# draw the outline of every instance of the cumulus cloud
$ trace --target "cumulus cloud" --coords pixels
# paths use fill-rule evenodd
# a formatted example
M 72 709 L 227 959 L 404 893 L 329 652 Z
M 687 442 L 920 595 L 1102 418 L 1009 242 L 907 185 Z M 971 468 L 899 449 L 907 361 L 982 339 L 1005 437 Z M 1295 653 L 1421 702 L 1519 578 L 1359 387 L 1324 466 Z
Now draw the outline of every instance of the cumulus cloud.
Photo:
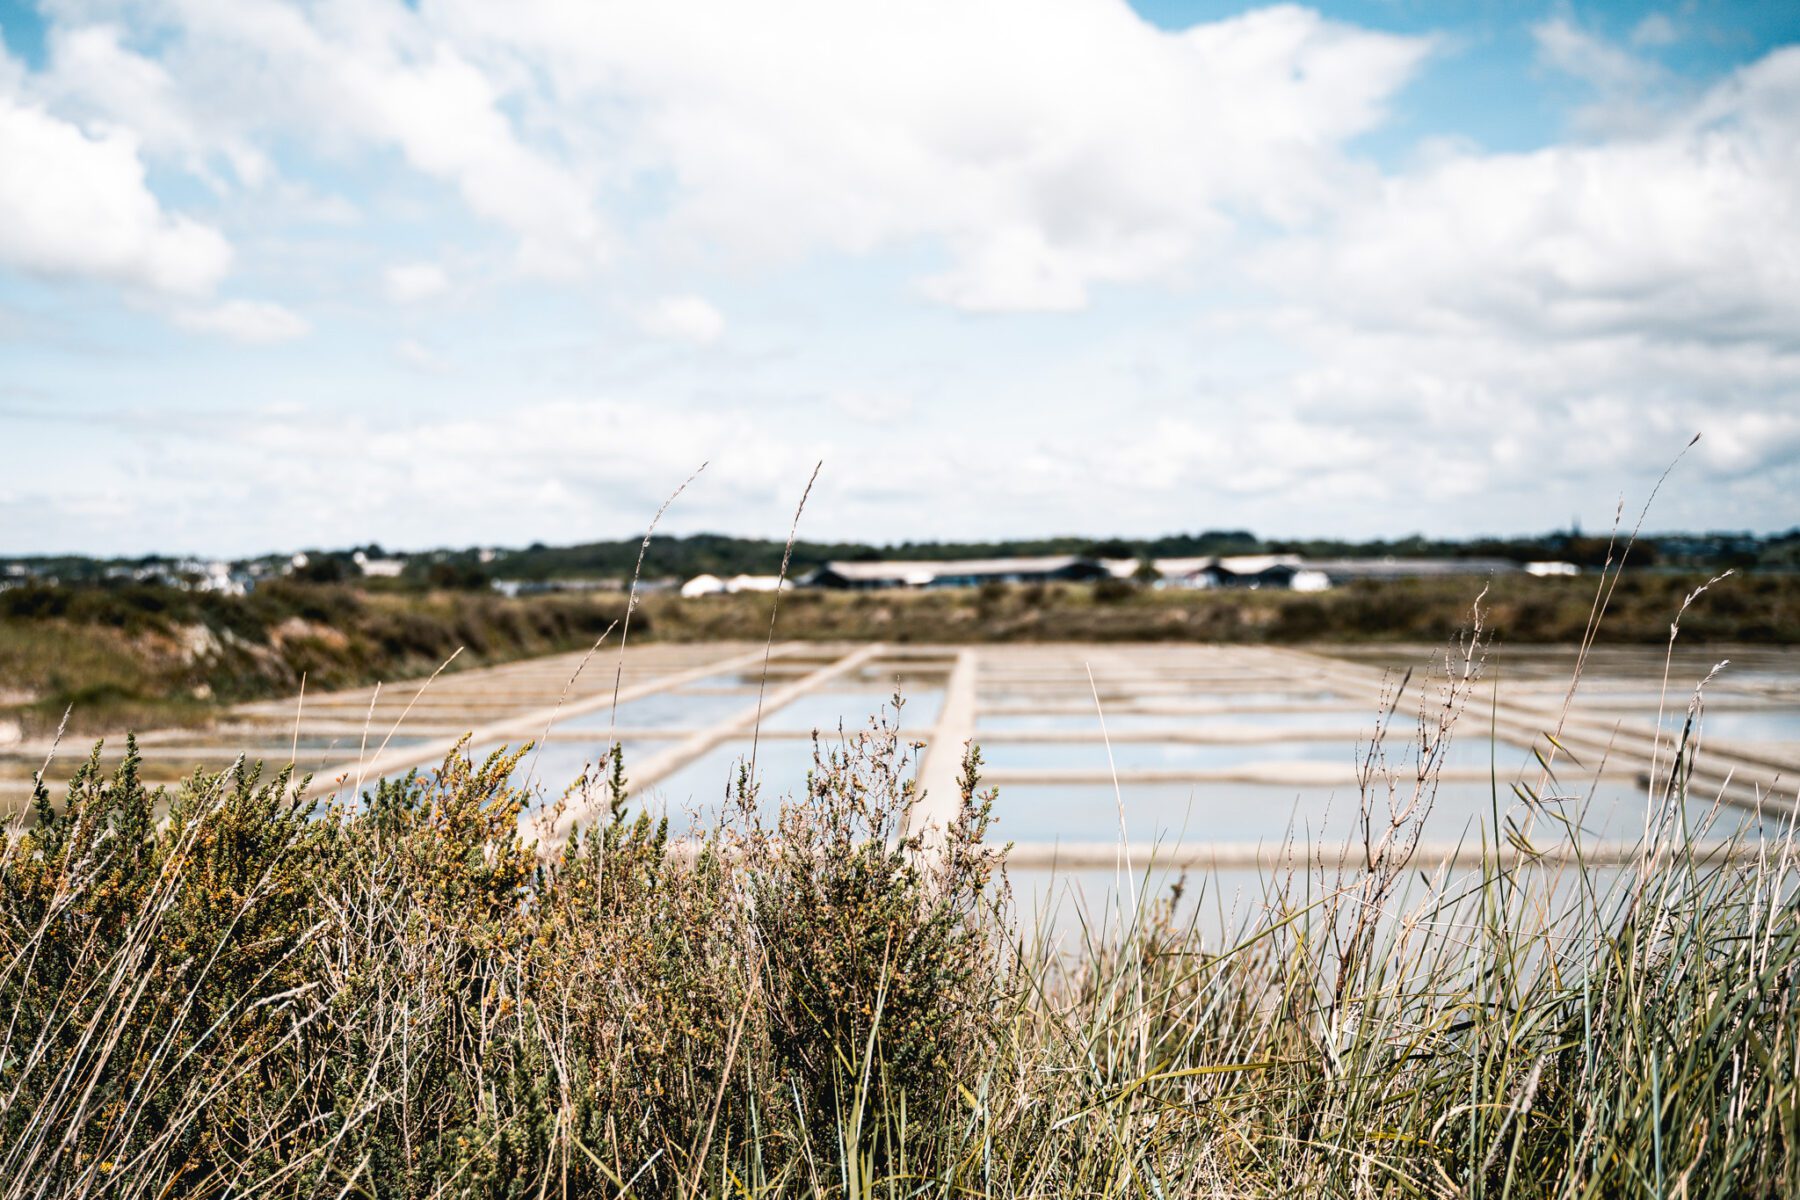
M 616 530 L 646 523 L 677 484 L 710 459 L 711 465 L 682 498 L 676 527 L 741 526 L 748 511 L 760 516 L 790 509 L 811 465 L 829 449 L 815 441 L 774 432 L 748 414 L 709 414 L 705 421 L 669 405 L 587 397 L 532 400 L 489 415 L 448 416 L 425 425 L 364 413 L 325 425 L 309 412 L 259 412 L 168 442 L 172 461 L 208 480 L 212 488 L 291 516 L 291 540 L 366 540 L 370 527 L 397 542 L 421 544 L 452 527 L 473 538 L 501 539 L 546 530 L 567 537 L 600 528 Z M 360 481 L 354 490 L 341 486 L 346 474 Z
M 136 138 L 122 129 L 103 129 L 90 133 L 14 96 L 0 96 L 0 244 L 0 263 L 44 277 L 101 279 L 150 292 L 190 296 L 207 294 L 225 276 L 232 259 L 231 247 L 217 230 L 181 215 L 167 212 L 147 185 Z
M 403 339 L 395 344 L 394 351 L 396 356 L 401 362 L 415 370 L 430 374 L 440 374 L 446 370 L 446 365 L 440 357 L 427 346 L 415 339 Z
M 449 289 L 450 281 L 447 272 L 437 264 L 428 261 L 392 265 L 383 272 L 384 291 L 389 300 L 397 304 L 413 304 L 436 297 Z
M 295 340 L 309 332 L 310 326 L 303 318 L 281 305 L 265 301 L 231 300 L 214 306 L 178 309 L 174 314 L 175 323 L 192 331 L 220 335 L 245 344 L 266 345 Z
M 680 295 L 661 298 L 643 309 L 639 316 L 640 327 L 655 337 L 704 345 L 715 341 L 724 333 L 726 322 L 719 310 L 704 298 L 696 295 Z
M 1629 90 L 1649 86 L 1663 77 L 1663 71 L 1651 62 L 1581 28 L 1568 18 L 1557 16 L 1532 25 L 1531 32 L 1542 62 L 1600 88 L 1610 90 Z
M 484 71 L 425 13 L 391 0 L 309 8 L 274 0 L 184 4 L 150 13 L 129 0 L 92 0 L 72 10 L 50 33 L 50 67 L 35 84 L 63 108 L 129 127 L 147 149 L 181 158 L 199 174 L 216 157 L 229 163 L 237 179 L 256 186 L 270 181 L 274 165 L 257 147 L 285 139 L 339 161 L 356 151 L 397 152 L 413 170 L 453 187 L 470 211 L 515 235 L 520 267 L 536 275 L 580 277 L 605 260 L 612 243 L 592 185 L 570 156 L 528 142 L 510 109 L 524 85 L 504 70 Z M 132 41 L 157 47 L 155 61 L 131 48 Z
M 829 401 L 841 413 L 857 420 L 874 424 L 889 424 L 910 417 L 914 408 L 913 397 L 904 392 L 890 389 L 876 389 L 850 388 L 835 391 L 828 396 Z
M 1679 31 L 1673 20 L 1665 14 L 1653 12 L 1645 16 L 1632 30 L 1630 40 L 1633 45 L 1648 47 L 1661 47 L 1674 44 L 1679 38 Z
M 1294 297 L 1370 324 L 1454 330 L 1477 326 L 1502 328 L 1519 337 L 1559 339 L 1629 333 L 1675 340 L 1792 339 L 1800 313 L 1800 256 L 1795 250 L 1800 221 L 1800 48 L 1777 52 L 1722 82 L 1651 133 L 1593 144 L 1553 146 L 1525 154 L 1457 154 L 1352 197 L 1315 233 L 1283 242 L 1263 258 L 1264 275 Z
M 331 60 L 373 119 L 372 129 L 386 134 L 417 169 L 453 182 L 472 211 L 513 231 L 519 237 L 521 266 L 533 273 L 555 278 L 585 275 L 607 255 L 610 241 L 587 188 L 573 171 L 524 146 L 501 107 L 502 97 L 487 76 L 451 48 L 440 45 L 418 60 L 374 63 L 335 57 Z
M 1164 278 L 1225 237 L 1234 211 L 1289 220 L 1327 203 L 1349 166 L 1342 145 L 1378 124 L 1387 103 L 1429 50 L 1429 42 L 1340 25 L 1299 7 L 1277 7 L 1174 34 L 1153 28 L 1124 5 L 1078 0 L 891 6 L 812 1 L 787 8 L 784 21 L 727 0 L 613 9 L 605 22 L 570 0 L 535 0 L 506 9 L 452 0 L 441 9 L 450 28 L 543 65 L 565 106 L 631 113 L 619 125 L 628 165 L 664 171 L 672 181 L 673 205 L 665 226 L 674 234 L 750 258 L 824 248 L 859 253 L 920 238 L 937 239 L 950 265 L 920 281 L 924 295 L 977 310 L 1071 309 L 1085 305 L 1091 284 Z
M 255 187 L 269 179 L 272 168 L 267 156 L 247 139 L 220 123 L 220 114 L 200 109 L 161 63 L 126 46 L 124 29 L 115 23 L 53 27 L 48 34 L 48 67 L 35 81 L 36 89 L 68 115 L 130 129 L 148 155 L 172 158 L 208 182 L 220 186 L 212 166 L 216 159 L 226 162 L 239 183 Z
M 907 5 L 801 0 L 771 9 L 712 0 L 604 6 L 569 0 L 326 3 L 78 0 L 55 9 L 43 70 L 0 69 L 0 162 L 43 162 L 49 189 L 1 182 L 0 262 L 19 270 L 114 280 L 190 328 L 267 342 L 305 333 L 304 319 L 274 304 L 206 302 L 231 261 L 224 238 L 145 186 L 182 171 L 208 184 L 217 207 L 250 256 L 335 294 L 373 290 L 403 305 L 444 293 L 450 277 L 418 247 L 368 259 L 365 244 L 395 219 L 457 262 L 491 262 L 493 237 L 525 272 L 573 280 L 605 270 L 608 293 L 649 299 L 612 310 L 647 335 L 700 346 L 723 339 L 727 320 L 706 297 L 658 290 L 775 284 L 725 354 L 596 355 L 591 286 L 539 289 L 501 270 L 457 273 L 519 289 L 455 350 L 459 372 L 431 390 L 499 388 L 467 403 L 497 416 L 420 431 L 361 417 L 311 423 L 368 442 L 356 452 L 396 490 L 333 499 L 318 454 L 292 464 L 268 504 L 353 503 L 397 514 L 440 487 L 444 520 L 472 521 L 507 504 L 616 521 L 711 455 L 733 526 L 780 521 L 816 448 L 761 443 L 742 414 L 804 411 L 806 428 L 905 414 L 881 429 L 885 453 L 819 497 L 859 513 L 883 496 L 894 533 L 980 519 L 991 533 L 1108 523 L 1158 529 L 1202 513 L 1288 531 L 1390 530 L 1395 511 L 1424 504 L 1434 521 L 1489 528 L 1566 520 L 1575 495 L 1652 477 L 1695 430 L 1708 433 L 1687 464 L 1748 513 L 1784 513 L 1800 477 L 1800 140 L 1800 49 L 1779 50 L 1709 85 L 1685 83 L 1653 56 L 1678 31 L 1650 23 L 1617 44 L 1562 16 L 1531 25 L 1539 63 L 1585 100 L 1563 141 L 1503 154 L 1452 137 L 1386 168 L 1359 151 L 1436 46 L 1279 6 L 1169 32 L 1113 0 L 927 0 Z M 667 403 L 517 402 L 516 381 L 592 380 L 601 357 L 611 377 Z M 347 193 L 366 222 L 353 236 L 277 215 L 280 195 L 312 187 Z M 407 365 L 434 372 L 442 339 L 406 313 L 371 335 Z M 1103 317 L 970 323 L 925 310 L 1072 313 L 1125 297 Z M 640 476 L 615 474 L 618 445 L 655 449 Z M 1194 310 L 1228 296 L 1233 326 L 1201 325 Z M 468 463 L 416 480 L 391 463 Z M 273 416 L 255 426 L 278 441 L 296 434 Z
M 667 202 L 646 218 L 659 237 L 751 260 L 829 250 L 858 254 L 933 240 L 947 265 L 920 278 L 920 294 L 974 311 L 1081 308 L 1092 285 L 1169 277 L 1225 244 L 1237 213 L 1285 222 L 1318 211 L 1358 169 L 1343 152 L 1346 142 L 1373 129 L 1431 43 L 1335 23 L 1301 7 L 1277 6 L 1179 32 L 1162 31 L 1110 0 L 1009 0 L 972 7 L 949 0 L 900 7 L 808 0 L 771 12 L 720 0 L 596 9 L 578 0 L 531 0 L 504 7 L 453 0 L 416 9 L 389 2 L 301 9 L 275 0 L 242 0 L 230 5 L 183 5 L 158 23 L 178 72 L 131 59 L 112 24 L 70 34 L 67 75 L 112 112 L 123 95 L 152 97 L 142 108 L 159 139 L 180 140 L 167 76 L 184 79 L 183 110 L 233 113 L 220 138 L 290 132 L 324 148 L 373 144 L 397 149 L 414 169 L 452 184 L 472 211 L 516 234 L 523 266 L 540 273 L 577 276 L 607 258 L 617 239 L 602 212 L 610 198 L 648 187 Z M 125 23 L 140 15 L 123 0 L 93 0 L 87 8 Z M 118 72 L 77 71 L 81 62 L 120 64 Z
M 1684 88 L 1677 76 L 1652 58 L 1582 28 L 1568 18 L 1557 16 L 1531 26 L 1540 65 L 1579 81 L 1594 97 L 1574 113 L 1571 125 L 1585 134 L 1603 136 L 1635 135 L 1653 131 L 1669 110 L 1684 98 Z M 1633 45 L 1642 49 L 1654 48 L 1654 42 L 1634 39 Z

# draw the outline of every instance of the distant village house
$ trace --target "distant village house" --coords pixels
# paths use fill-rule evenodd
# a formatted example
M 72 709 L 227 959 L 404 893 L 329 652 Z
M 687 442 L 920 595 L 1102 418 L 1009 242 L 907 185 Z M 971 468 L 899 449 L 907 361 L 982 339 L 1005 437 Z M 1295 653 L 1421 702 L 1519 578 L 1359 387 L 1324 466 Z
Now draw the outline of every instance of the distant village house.
M 1100 560 L 1076 556 L 1043 556 L 972 560 L 924 561 L 828 562 L 801 579 L 804 586 L 848 590 L 881 590 L 899 588 L 975 587 L 985 583 L 1032 583 L 1093 581 L 1112 577 L 1112 573 Z
M 756 575 L 740 574 L 724 580 L 713 574 L 701 574 L 686 581 L 680 588 L 680 595 L 687 598 L 723 594 L 734 594 L 742 592 L 769 593 L 779 590 L 785 590 L 793 586 L 792 581 L 786 581 L 775 575 Z
M 387 578 L 396 578 L 400 576 L 405 566 L 405 559 L 386 557 L 377 558 L 368 556 L 365 552 L 359 550 L 352 555 L 353 561 L 364 577 Z
M 1456 559 L 1392 558 L 1316 560 L 1290 554 L 1159 558 L 1147 564 L 1136 559 L 1103 559 L 1080 556 L 1048 556 L 956 561 L 893 560 L 885 561 L 830 561 L 800 579 L 803 586 L 843 590 L 869 590 L 968 587 L 989 583 L 1091 582 L 1103 579 L 1152 578 L 1158 588 L 1229 589 L 1272 589 L 1314 592 L 1364 579 L 1386 579 L 1484 576 L 1517 573 L 1521 566 L 1508 560 L 1469 558 Z M 1568 564 L 1532 564 L 1534 574 L 1563 574 Z M 688 582 L 690 587 L 712 588 L 714 577 L 704 575 Z

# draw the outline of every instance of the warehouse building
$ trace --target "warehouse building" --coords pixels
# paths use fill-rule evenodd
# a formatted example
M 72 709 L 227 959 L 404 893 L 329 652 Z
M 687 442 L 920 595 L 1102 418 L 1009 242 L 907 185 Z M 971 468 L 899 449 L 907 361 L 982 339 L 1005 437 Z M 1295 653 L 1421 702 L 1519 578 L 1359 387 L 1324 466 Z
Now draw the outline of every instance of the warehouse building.
M 830 561 L 802 579 L 803 586 L 850 590 L 880 590 L 900 588 L 972 587 L 987 583 L 1033 583 L 1094 581 L 1112 576 L 1102 561 L 1078 556 L 1039 556 L 972 560 L 930 561 Z

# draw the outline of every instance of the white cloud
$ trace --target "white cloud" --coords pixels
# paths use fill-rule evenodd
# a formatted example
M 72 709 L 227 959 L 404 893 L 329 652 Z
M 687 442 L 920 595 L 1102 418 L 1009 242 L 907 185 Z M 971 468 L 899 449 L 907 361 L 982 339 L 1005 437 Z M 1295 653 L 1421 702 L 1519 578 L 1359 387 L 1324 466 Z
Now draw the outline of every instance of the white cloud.
M 1660 70 L 1649 62 L 1581 28 L 1568 19 L 1560 16 L 1544 20 L 1532 26 L 1531 31 L 1541 62 L 1603 89 L 1627 89 L 1645 86 L 1660 77 Z
M 679 295 L 661 298 L 648 306 L 640 313 L 639 324 L 647 332 L 659 338 L 689 342 L 698 345 L 711 344 L 723 334 L 726 324 L 725 319 L 715 306 L 702 297 L 694 295 Z
M 440 44 L 424 61 L 369 63 L 352 59 L 342 64 L 342 75 L 367 104 L 374 129 L 386 134 L 419 170 L 454 182 L 472 211 L 516 232 L 520 240 L 520 263 L 527 271 L 550 277 L 575 277 L 587 273 L 608 255 L 610 241 L 587 188 L 575 173 L 523 145 L 501 107 L 501 96 L 486 76 L 452 49 Z
M 1778 52 L 1729 78 L 1649 134 L 1518 154 L 1458 154 L 1345 199 L 1341 211 L 1312 235 L 1287 240 L 1264 257 L 1264 274 L 1300 303 L 1327 308 L 1360 324 L 1455 331 L 1488 326 L 1529 341 L 1629 333 L 1675 341 L 1769 339 L 1790 344 L 1800 318 L 1800 48 Z
M 769 515 L 792 506 L 812 464 L 827 451 L 814 441 L 772 431 L 748 414 L 709 414 L 705 421 L 672 406 L 586 398 L 530 401 L 487 416 L 449 416 L 424 426 L 367 413 L 324 424 L 313 414 L 247 413 L 240 420 L 199 430 L 193 438 L 170 439 L 169 452 L 179 468 L 207 481 L 211 493 L 236 496 L 292 522 L 288 540 L 367 540 L 367 529 L 403 545 L 439 536 L 428 530 L 456 528 L 475 541 L 543 529 L 567 537 L 585 530 L 641 527 L 680 482 L 708 459 L 712 463 L 681 499 L 677 516 L 684 525 L 742 526 L 746 511 Z M 352 490 L 341 486 L 346 475 L 360 481 Z
M 413 304 L 436 297 L 449 289 L 450 281 L 447 272 L 438 264 L 427 262 L 390 265 L 383 274 L 384 290 L 388 299 L 397 304 Z
M 1583 29 L 1564 17 L 1553 17 L 1531 26 L 1539 63 L 1586 84 L 1595 98 L 1573 114 L 1572 126 L 1590 135 L 1629 136 L 1653 131 L 1670 107 L 1683 98 L 1679 79 L 1663 65 Z
M 1675 24 L 1667 15 L 1660 13 L 1652 13 L 1645 16 L 1633 29 L 1629 39 L 1633 45 L 1648 47 L 1661 47 L 1674 44 L 1679 38 L 1679 32 Z
M 239 182 L 255 188 L 269 179 L 272 168 L 268 158 L 245 138 L 218 127 L 218 114 L 202 115 L 163 65 L 125 46 L 125 31 L 115 23 L 51 28 L 48 39 L 49 66 L 37 81 L 37 88 L 67 114 L 131 130 L 149 155 L 174 157 L 199 176 L 218 186 L 211 164 L 215 157 L 224 159 Z
M 857 420 L 879 425 L 889 424 L 905 419 L 913 413 L 914 405 L 912 397 L 904 392 L 890 389 L 871 389 L 853 388 L 834 391 L 828 398 L 833 406 L 842 413 Z
M 440 357 L 428 347 L 414 339 L 403 339 L 395 344 L 394 351 L 397 358 L 411 368 L 429 374 L 440 374 L 446 370 L 446 365 Z
M 1386 531 L 1415 512 L 1422 527 L 1531 529 L 1653 475 L 1697 429 L 1708 436 L 1686 461 L 1717 521 L 1785 520 L 1800 463 L 1800 50 L 1779 51 L 1703 90 L 1647 56 L 1665 29 L 1614 44 L 1563 18 L 1534 26 L 1539 64 L 1580 84 L 1572 137 L 1526 153 L 1493 153 L 1449 135 L 1385 170 L 1358 149 L 1435 43 L 1351 27 L 1287 5 L 1171 33 L 1113 0 L 925 0 L 906 6 L 799 0 L 770 8 L 707 0 L 598 7 L 576 0 L 288 3 L 284 0 L 69 0 L 53 9 L 48 68 L 29 73 L 0 56 L 0 138 L 17 115 L 113 187 L 63 186 L 0 232 L 0 264 L 162 293 L 147 305 L 193 328 L 267 341 L 304 333 L 306 321 L 278 305 L 206 302 L 230 261 L 221 235 L 176 215 L 147 188 L 184 173 L 207 184 L 253 275 L 283 297 L 381 294 L 402 305 L 445 293 L 450 262 L 476 322 L 428 335 L 415 313 L 375 313 L 352 358 L 374 345 L 435 378 L 383 375 L 382 391 L 251 423 L 243 438 L 349 437 L 376 487 L 347 497 L 305 446 L 275 476 L 221 480 L 274 520 L 317 503 L 353 541 L 370 520 L 412 522 L 420 542 L 459 536 L 515 506 L 531 536 L 584 535 L 649 511 L 702 457 L 716 458 L 698 514 L 744 530 L 780 528 L 815 454 L 829 458 L 812 517 L 846 535 L 1170 527 L 1200 520 L 1293 532 Z M 635 354 L 594 323 L 596 294 L 645 298 L 611 310 L 640 333 L 731 352 Z M 548 288 L 492 269 L 494 234 L 525 271 L 568 277 L 610 271 L 603 285 Z M 600 379 L 642 403 L 515 400 Z M 1047 320 L 962 321 L 919 301 L 966 311 L 1069 313 Z M 301 215 L 311 195 L 360 223 L 349 231 Z M 839 442 L 795 447 L 759 431 L 796 427 Z M 84 209 L 94 191 L 133 198 L 111 217 Z M 614 474 L 621 443 L 649 459 Z M 0 214 L 17 198 L 0 172 Z
M 135 138 L 121 129 L 106 129 L 90 134 L 32 104 L 0 94 L 0 234 L 0 263 L 46 277 L 103 279 L 146 291 L 190 296 L 207 294 L 224 276 L 232 259 L 231 247 L 217 231 L 182 215 L 166 213 L 147 185 Z
M 1319 211 L 1358 169 L 1342 151 L 1347 141 L 1374 128 L 1431 43 L 1331 22 L 1304 8 L 1279 6 L 1178 32 L 1159 30 L 1113 0 L 1000 0 L 975 7 L 949 0 L 902 6 L 798 0 L 776 12 L 721 0 L 595 8 L 578 0 L 532 0 L 504 7 L 450 0 L 416 9 L 383 2 L 301 8 L 274 0 L 194 1 L 159 18 L 169 69 L 132 60 L 110 26 L 71 39 L 70 62 L 119 62 L 116 79 L 68 69 L 111 112 L 122 93 L 146 96 L 146 126 L 185 130 L 167 111 L 227 113 L 211 136 L 225 144 L 292 133 L 325 150 L 393 146 L 415 170 L 454 185 L 471 211 L 517 235 L 521 265 L 538 274 L 577 276 L 608 259 L 617 239 L 603 214 L 608 199 L 650 193 L 664 202 L 630 217 L 665 242 L 752 260 L 933 245 L 946 261 L 919 280 L 923 295 L 975 310 L 1068 310 L 1086 305 L 1091 285 L 1163 279 L 1226 247 L 1236 214 L 1289 222 Z M 129 21 L 143 15 L 124 0 L 91 0 L 85 7 Z M 166 96 L 169 79 L 182 80 L 179 106 Z
M 814 1 L 788 7 L 778 23 L 763 10 L 730 2 L 631 6 L 597 20 L 585 4 L 543 0 L 506 9 L 453 0 L 439 10 L 462 37 L 503 47 L 547 69 L 564 109 L 618 112 L 626 170 L 667 172 L 673 188 L 668 233 L 751 259 L 828 249 L 859 253 L 929 237 L 942 245 L 950 264 L 921 282 L 927 295 L 971 310 L 1072 309 L 1086 304 L 1090 284 L 1163 278 L 1224 243 L 1233 211 L 1291 220 L 1325 205 L 1351 167 L 1340 151 L 1345 141 L 1370 129 L 1429 48 L 1428 41 L 1354 29 L 1296 7 L 1272 8 L 1179 33 L 1156 30 L 1121 4 L 1076 0 L 886 6 Z
M 309 332 L 310 326 L 304 319 L 283 306 L 270 302 L 243 300 L 230 300 L 211 307 L 178 309 L 173 316 L 178 325 L 191 331 L 218 334 L 239 342 L 255 345 L 275 344 L 296 339 Z
M 148 10 L 129 0 L 88 0 L 53 12 L 48 66 L 32 83 L 61 110 L 131 129 L 147 152 L 171 157 L 211 184 L 213 161 L 227 162 L 238 181 L 257 188 L 274 181 L 275 162 L 260 147 L 278 143 L 308 148 L 338 166 L 363 150 L 396 151 L 413 170 L 454 187 L 470 211 L 516 235 L 520 267 L 536 275 L 575 277 L 604 262 L 612 244 L 591 183 L 578 165 L 549 146 L 529 145 L 512 110 L 525 85 L 498 68 L 492 75 L 472 62 L 430 15 L 387 0 L 302 7 L 279 0 L 199 0 Z M 154 60 L 130 46 L 155 46 Z

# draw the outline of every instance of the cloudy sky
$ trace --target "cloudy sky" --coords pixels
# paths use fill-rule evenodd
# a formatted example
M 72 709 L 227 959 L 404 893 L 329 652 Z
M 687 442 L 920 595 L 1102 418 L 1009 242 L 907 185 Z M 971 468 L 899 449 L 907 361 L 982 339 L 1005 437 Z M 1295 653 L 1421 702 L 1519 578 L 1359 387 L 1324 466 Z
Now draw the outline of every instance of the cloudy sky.
M 1307 7 L 1109 0 L 417 0 L 0 0 L 0 552 L 252 551 L 379 540 L 391 546 L 568 541 L 631 534 L 696 465 L 711 464 L 668 515 L 666 528 L 780 535 L 814 461 L 825 463 L 804 527 L 811 535 L 874 538 L 1141 533 L 1228 526 L 1279 534 L 1466 534 L 1605 525 L 1621 495 L 1635 503 L 1693 432 L 1705 434 L 1659 501 L 1652 526 L 1774 530 L 1800 518 L 1800 6 L 1369 1 Z

